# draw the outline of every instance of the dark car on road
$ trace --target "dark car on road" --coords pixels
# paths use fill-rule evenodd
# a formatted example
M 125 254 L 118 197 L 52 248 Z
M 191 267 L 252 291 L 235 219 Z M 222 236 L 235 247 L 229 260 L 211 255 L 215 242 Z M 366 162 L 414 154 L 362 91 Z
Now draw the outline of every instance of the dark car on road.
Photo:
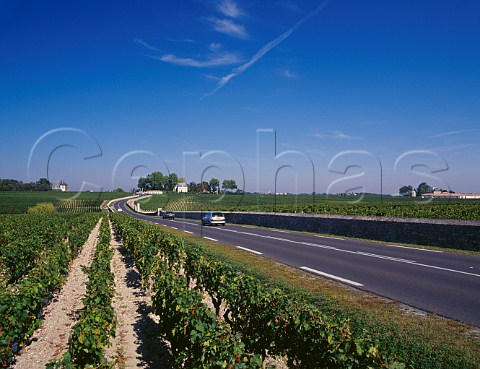
M 207 212 L 202 218 L 202 225 L 221 225 L 225 226 L 226 221 L 223 213 L 218 211 L 210 211 L 212 212 Z

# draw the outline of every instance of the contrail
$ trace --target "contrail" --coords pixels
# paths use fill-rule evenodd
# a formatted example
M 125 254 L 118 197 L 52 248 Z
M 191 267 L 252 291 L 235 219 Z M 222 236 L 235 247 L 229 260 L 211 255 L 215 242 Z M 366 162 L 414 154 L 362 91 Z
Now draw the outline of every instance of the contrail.
M 200 100 L 202 100 L 206 97 L 213 95 L 228 83 L 232 79 L 240 74 L 244 72 L 256 63 L 268 52 L 277 46 L 286 39 L 294 32 L 306 21 L 317 14 L 327 5 L 330 0 L 326 0 L 321 4 L 314 10 L 306 16 L 300 20 L 292 27 L 288 30 L 272 41 L 267 44 L 259 50 L 257 52 L 251 59 L 242 65 L 238 67 L 233 69 L 230 73 L 222 77 L 217 84 L 216 88 L 209 93 L 203 95 Z

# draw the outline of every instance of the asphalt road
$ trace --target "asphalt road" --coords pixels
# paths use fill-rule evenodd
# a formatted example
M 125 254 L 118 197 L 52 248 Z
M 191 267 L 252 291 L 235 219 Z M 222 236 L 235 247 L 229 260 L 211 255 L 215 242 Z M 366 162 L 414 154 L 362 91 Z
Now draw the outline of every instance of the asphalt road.
M 229 224 L 222 226 L 207 227 L 201 225 L 200 221 L 184 219 L 166 220 L 153 216 L 145 216 L 134 213 L 125 207 L 126 199 L 114 203 L 114 208 L 128 215 L 149 220 L 161 225 L 177 229 L 249 251 L 333 280 L 400 302 L 413 307 L 480 327 L 480 256 L 466 255 L 446 252 L 330 237 Z

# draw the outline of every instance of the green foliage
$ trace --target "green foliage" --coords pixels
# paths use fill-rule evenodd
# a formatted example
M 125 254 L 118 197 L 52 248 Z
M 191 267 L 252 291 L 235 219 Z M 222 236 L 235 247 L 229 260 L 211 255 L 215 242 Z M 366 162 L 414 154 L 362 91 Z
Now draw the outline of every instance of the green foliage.
M 431 193 L 433 192 L 433 188 L 426 183 L 427 182 L 423 182 L 418 186 L 417 190 L 417 194 L 420 195 L 422 195 L 427 193 Z
M 19 192 L 0 192 L 0 214 L 16 214 L 27 213 L 28 209 L 42 202 L 47 202 L 51 203 L 55 206 L 56 212 L 69 213 L 100 212 L 103 203 L 109 200 L 129 195 L 127 193 L 111 192 L 80 192 L 82 193 L 52 191 L 36 192 L 31 191 Z
M 116 315 L 111 303 L 114 293 L 114 276 L 110 269 L 110 263 L 113 255 L 113 251 L 110 246 L 110 234 L 108 222 L 104 219 L 101 225 L 99 239 L 92 264 L 89 269 L 84 269 L 88 276 L 87 292 L 83 302 L 83 308 L 79 315 L 78 321 L 73 328 L 68 342 L 69 346 L 68 351 L 60 358 L 48 364 L 46 368 L 110 368 L 115 363 L 108 363 L 104 356 L 105 349 L 110 343 L 110 337 L 115 336 Z
M 410 185 L 404 185 L 406 186 L 402 186 L 399 190 L 399 194 L 403 196 L 409 196 L 411 195 L 413 191 L 413 187 Z
M 222 183 L 222 188 L 227 189 L 233 190 L 238 188 L 235 180 L 231 179 L 224 179 Z
M 39 203 L 35 205 L 35 206 L 28 209 L 28 214 L 50 214 L 55 212 L 55 208 L 53 204 L 51 203 Z
M 290 368 L 357 368 L 406 367 L 382 354 L 378 344 L 364 331 L 354 330 L 347 319 L 324 315 L 318 308 L 300 296 L 294 295 L 260 280 L 256 277 L 221 260 L 196 245 L 186 244 L 183 240 L 163 234 L 157 227 L 114 213 L 112 219 L 118 232 L 122 236 L 125 246 L 135 261 L 144 281 L 148 281 L 153 273 L 153 306 L 156 314 L 160 317 L 161 333 L 171 344 L 175 367 L 194 368 L 261 368 L 266 355 L 286 357 Z M 205 291 L 212 299 L 216 312 L 210 311 L 203 301 Z M 145 251 L 156 256 L 154 261 L 149 261 L 141 254 Z
M 55 214 L 51 215 L 34 216 L 20 215 L 0 216 L 0 270 L 5 271 L 4 287 L 0 291 L 0 362 L 9 363 L 14 355 L 27 339 L 41 323 L 43 316 L 43 309 L 52 297 L 52 293 L 60 288 L 68 272 L 70 263 L 84 243 L 97 220 L 98 216 L 86 215 L 81 216 Z M 18 259 L 17 265 L 13 262 Z
M 12 179 L 0 179 L 0 191 L 51 191 L 52 189 L 51 184 L 48 179 L 44 178 L 40 178 L 37 182 L 24 183 L 24 182 Z
M 241 194 L 237 195 L 231 194 L 218 195 L 212 194 L 181 194 L 169 193 L 162 195 L 154 195 L 150 198 L 138 200 L 144 210 L 154 210 L 161 208 L 170 211 L 204 211 L 211 210 L 234 211 L 252 211 L 288 213 L 323 214 L 335 215 L 374 216 L 408 218 L 456 219 L 461 220 L 480 220 L 480 201 L 474 200 L 433 199 L 423 200 L 419 198 L 385 196 L 367 195 L 359 202 L 353 202 L 359 199 L 353 196 L 299 195 L 279 195 Z

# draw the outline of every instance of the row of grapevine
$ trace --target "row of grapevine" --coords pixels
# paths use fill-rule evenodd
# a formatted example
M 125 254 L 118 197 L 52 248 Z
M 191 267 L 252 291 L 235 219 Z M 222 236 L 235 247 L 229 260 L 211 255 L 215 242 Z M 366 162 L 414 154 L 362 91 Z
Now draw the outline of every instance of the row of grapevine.
M 102 202 L 97 200 L 80 200 L 76 199 L 74 200 L 60 200 L 55 203 L 55 207 L 57 212 L 64 213 L 71 213 L 92 212 L 100 212 L 101 208 Z
M 244 270 L 221 260 L 199 246 L 161 232 L 159 228 L 115 213 L 112 219 L 128 250 L 140 271 L 144 285 L 153 289 L 153 308 L 160 317 L 162 335 L 172 343 L 172 354 L 178 367 L 193 368 L 203 367 L 207 368 L 261 368 L 266 356 L 285 357 L 290 368 L 403 368 L 404 365 L 391 360 L 382 355 L 376 343 L 364 332 L 354 331 L 347 320 L 325 315 L 313 304 L 305 299 L 262 281 Z M 202 300 L 208 295 L 213 302 L 215 312 L 210 312 Z M 226 352 L 225 356 L 220 356 L 218 352 Z
M 69 338 L 67 352 L 60 358 L 48 364 L 46 368 L 84 368 L 88 367 L 101 368 L 108 368 L 113 366 L 107 362 L 104 356 L 105 349 L 115 332 L 116 315 L 112 305 L 112 300 L 114 293 L 114 276 L 110 268 L 110 263 L 113 255 L 113 251 L 110 245 L 110 229 L 107 220 L 103 219 L 100 229 L 98 241 L 93 261 L 89 269 L 84 270 L 88 276 L 87 291 L 83 303 L 83 308 Z
M 51 298 L 53 293 L 60 288 L 69 270 L 70 263 L 77 255 L 98 219 L 98 215 L 85 215 L 71 216 L 52 215 L 40 217 L 20 216 L 2 216 L 0 220 L 1 228 L 4 236 L 1 244 L 2 256 L 2 269 L 6 269 L 5 260 L 10 261 L 16 254 L 21 258 L 20 267 L 12 274 L 8 270 L 4 275 L 15 276 L 13 283 L 8 283 L 0 292 L 0 362 L 5 366 L 13 359 L 14 355 L 34 331 L 40 325 L 43 318 L 43 309 Z M 22 260 L 21 256 L 24 251 L 30 255 Z M 34 222 L 38 222 L 38 227 L 33 226 Z M 35 251 L 37 247 L 39 252 Z

